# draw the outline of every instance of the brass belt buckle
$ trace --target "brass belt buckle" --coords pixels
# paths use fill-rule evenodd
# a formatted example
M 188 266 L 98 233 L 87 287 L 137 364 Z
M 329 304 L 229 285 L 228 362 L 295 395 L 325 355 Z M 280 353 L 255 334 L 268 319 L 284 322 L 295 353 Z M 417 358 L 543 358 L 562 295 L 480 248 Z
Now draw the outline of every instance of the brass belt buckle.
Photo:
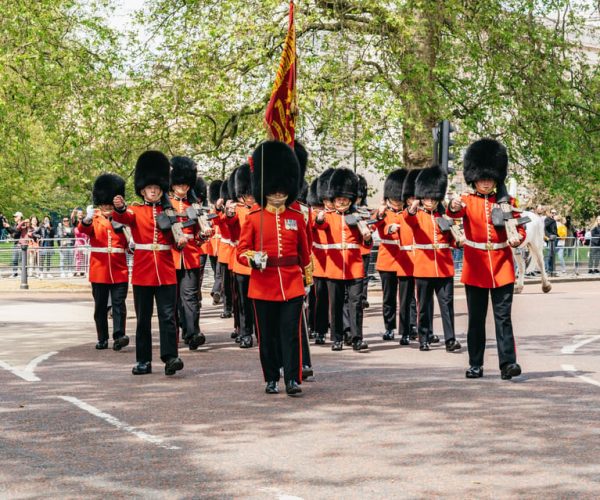
M 487 242 L 486 244 L 486 248 L 488 251 L 493 250 L 493 244 L 491 242 Z
M 439 249 L 439 245 L 436 243 L 435 243 L 432 245 L 434 250 L 438 250 Z
M 158 250 L 159 246 L 158 244 L 154 243 L 151 246 L 152 250 L 154 251 Z
M 346 250 L 347 249 L 347 245 L 346 243 L 342 243 L 341 246 L 342 250 Z
M 111 254 L 113 253 L 113 249 L 110 247 L 108 247 L 108 253 Z

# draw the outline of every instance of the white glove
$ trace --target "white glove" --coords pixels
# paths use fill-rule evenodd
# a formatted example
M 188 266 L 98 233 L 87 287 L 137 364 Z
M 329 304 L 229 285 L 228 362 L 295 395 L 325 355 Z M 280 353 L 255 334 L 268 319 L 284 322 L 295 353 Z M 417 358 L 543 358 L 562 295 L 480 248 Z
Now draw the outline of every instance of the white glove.
M 309 295 L 310 294 L 311 286 L 306 286 L 304 287 L 305 295 Z
M 392 224 L 389 226 L 388 233 L 391 234 L 392 234 L 398 231 L 399 227 L 399 225 L 397 224 Z
M 87 225 L 88 224 L 92 221 L 95 211 L 93 205 L 88 205 L 86 208 L 86 215 L 84 219 L 84 221 Z

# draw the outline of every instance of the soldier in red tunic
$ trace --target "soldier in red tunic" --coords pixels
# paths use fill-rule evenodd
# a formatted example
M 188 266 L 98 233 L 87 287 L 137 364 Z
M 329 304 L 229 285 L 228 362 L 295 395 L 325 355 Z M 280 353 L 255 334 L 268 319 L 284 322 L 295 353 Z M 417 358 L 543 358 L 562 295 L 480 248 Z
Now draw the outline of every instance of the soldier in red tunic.
M 306 284 L 303 279 L 303 272 L 310 262 L 304 218 L 301 213 L 288 207 L 295 200 L 298 193 L 299 165 L 293 150 L 283 142 L 267 141 L 257 147 L 252 156 L 252 187 L 255 198 L 260 206 L 249 213 L 243 228 L 237 252 L 238 261 L 252 266 L 248 295 L 254 302 L 256 325 L 259 338 L 260 358 L 268 395 L 277 393 L 281 365 L 283 365 L 287 395 L 301 394 L 302 370 L 301 339 L 301 314 Z
M 125 181 L 119 176 L 112 174 L 102 174 L 95 181 L 93 188 L 93 204 L 99 208 L 95 212 L 92 206 L 88 207 L 86 215 L 79 224 L 78 229 L 90 237 L 90 253 L 89 274 L 95 306 L 94 312 L 98 341 L 95 349 L 108 349 L 109 330 L 107 317 L 109 296 L 112 301 L 113 336 L 113 350 L 118 351 L 129 344 L 129 337 L 125 334 L 126 320 L 126 300 L 128 289 L 129 273 L 126 258 L 128 243 L 121 224 L 112 221 L 113 200 L 116 195 L 125 196 Z
M 380 240 L 376 264 L 376 270 L 380 273 L 383 295 L 382 309 L 385 331 L 383 335 L 383 340 L 393 340 L 397 323 L 396 316 L 399 302 L 400 306 L 399 320 L 401 328 L 400 332 L 401 336 L 408 343 L 410 332 L 410 304 L 414 290 L 414 285 L 412 281 L 412 271 L 413 267 L 411 254 L 413 250 L 412 230 L 405 224 L 404 217 L 402 195 L 402 188 L 407 173 L 406 169 L 397 169 L 390 173 L 384 182 L 384 202 L 378 210 L 376 227 Z M 408 228 L 408 241 L 403 240 L 402 235 L 407 233 Z
M 200 261 L 201 255 L 198 223 L 195 224 L 186 224 L 182 229 L 187 239 L 187 244 L 181 249 L 175 246 L 172 250 L 177 277 L 177 313 L 178 321 L 182 328 L 183 338 L 188 345 L 190 350 L 195 350 L 206 342 L 205 336 L 201 333 L 199 324 L 200 316 L 199 286 L 200 282 Z M 170 202 L 177 215 L 177 220 L 181 223 L 187 223 L 188 219 L 185 211 L 198 201 L 194 191 L 198 174 L 196 164 L 191 158 L 176 156 L 171 159 L 171 191 L 169 195 Z
M 516 352 L 511 317 L 511 312 L 515 278 L 513 257 L 511 247 L 517 247 L 526 235 L 523 226 L 518 227 L 519 238 L 509 240 L 505 229 L 494 227 L 491 213 L 497 204 L 495 189 L 498 184 L 503 183 L 507 175 L 508 159 L 506 148 L 494 139 L 482 139 L 470 145 L 466 152 L 464 160 L 464 179 L 476 191 L 451 200 L 449 213 L 451 217 L 463 219 L 465 238 L 462 279 L 465 286 L 469 318 L 467 337 L 470 367 L 466 372 L 466 378 L 478 378 L 483 376 L 484 355 L 486 338 L 485 324 L 489 297 L 491 296 L 495 325 L 498 354 L 502 379 L 510 379 L 521 374 L 521 368 L 516 361 Z M 514 198 L 509 201 L 514 207 Z
M 231 318 L 233 314 L 233 302 L 232 279 L 229 265 L 231 254 L 234 248 L 232 244 L 230 229 L 226 222 L 227 212 L 226 203 L 231 200 L 228 188 L 227 179 L 221 183 L 219 197 L 214 206 L 218 217 L 213 220 L 214 225 L 219 229 L 220 236 L 217 256 L 223 288 L 223 310 L 219 317 L 224 319 Z M 240 332 L 235 332 L 237 333 L 231 337 L 235 337 Z M 232 209 L 228 209 L 230 214 Z
M 445 197 L 448 182 L 446 173 L 437 165 L 421 170 L 416 180 L 415 187 L 415 199 L 408 208 L 406 222 L 412 227 L 415 244 L 414 271 L 418 309 L 418 326 L 420 351 L 429 351 L 429 333 L 432 329 L 433 318 L 432 311 L 433 293 L 437 296 L 443 326 L 446 348 L 448 352 L 460 350 L 461 346 L 455 337 L 454 324 L 454 267 L 451 247 L 452 243 L 451 235 L 447 232 L 442 231 L 439 222 L 441 218 L 440 211 L 440 203 Z
M 343 315 L 345 293 L 349 301 L 351 342 L 353 349 L 357 351 L 368 349 L 368 344 L 363 338 L 362 328 L 363 324 L 362 292 L 364 273 L 361 245 L 372 246 L 372 237 L 369 228 L 356 217 L 354 204 L 358 195 L 358 178 L 351 169 L 341 168 L 334 171 L 329 181 L 330 195 L 333 199 L 334 211 L 321 211 L 315 219 L 317 227 L 326 232 L 332 243 L 324 245 L 328 253 L 327 269 L 331 327 L 334 340 L 332 350 L 341 351 L 344 334 Z
M 175 310 L 177 303 L 177 277 L 171 249 L 175 243 L 182 249 L 187 243 L 187 238 L 182 238 L 176 242 L 168 222 L 164 224 L 164 207 L 169 204 L 166 194 L 168 190 L 170 165 L 168 158 L 160 151 L 146 151 L 137 160 L 134 179 L 135 191 L 143 200 L 143 204 L 127 206 L 122 195 L 117 195 L 113 201 L 114 208 L 113 215 L 114 220 L 130 226 L 135 246 L 132 276 L 132 281 L 137 321 L 136 334 L 136 364 L 131 371 L 135 375 L 151 374 L 152 345 L 151 322 L 155 300 L 158 314 L 160 338 L 160 356 L 165 365 L 165 375 L 172 375 L 183 368 L 183 362 L 178 356 Z
M 213 273 L 214 278 L 213 287 L 211 291 L 211 296 L 213 299 L 213 305 L 217 305 L 221 303 L 223 294 L 223 285 L 221 271 L 218 260 L 219 243 L 221 236 L 219 227 L 215 225 L 213 228 L 214 234 L 207 244 L 207 251 L 208 257 Z M 208 187 L 208 198 L 211 208 L 211 213 L 216 213 L 215 205 L 220 197 L 220 189 L 222 184 L 222 180 L 213 180 Z

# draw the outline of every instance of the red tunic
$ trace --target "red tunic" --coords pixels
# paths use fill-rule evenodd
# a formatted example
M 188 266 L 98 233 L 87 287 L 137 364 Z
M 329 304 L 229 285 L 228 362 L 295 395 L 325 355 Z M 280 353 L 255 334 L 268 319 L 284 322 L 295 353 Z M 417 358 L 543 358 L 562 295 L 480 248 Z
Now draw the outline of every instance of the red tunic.
M 126 252 L 128 248 L 127 240 L 124 233 L 115 231 L 109 219 L 103 216 L 97 211 L 90 225 L 86 226 L 83 222 L 79 222 L 78 229 L 89 236 L 91 249 L 90 248 L 89 281 L 95 283 L 111 284 L 128 282 L 129 274 L 126 258 Z
M 198 269 L 200 266 L 200 255 L 204 253 L 201 249 L 198 240 L 196 239 L 199 229 L 198 224 L 183 228 L 184 234 L 193 236 L 188 240 L 188 244 L 181 251 L 175 246 L 172 251 L 174 262 L 176 269 Z M 178 213 L 184 213 L 192 204 L 185 199 L 180 199 L 174 196 L 170 196 L 171 203 L 174 209 Z M 178 217 L 178 222 L 185 222 L 188 218 Z
M 408 211 L 405 219 L 407 224 L 412 227 L 415 245 L 414 266 L 413 276 L 417 278 L 446 278 L 454 276 L 454 269 L 452 251 L 451 247 L 452 243 L 451 234 L 440 231 L 437 220 L 440 216 L 435 212 L 430 212 L 419 207 L 416 214 L 412 216 Z
M 320 246 L 327 250 L 327 261 L 326 266 L 327 274 L 327 278 L 344 280 L 359 279 L 364 278 L 364 270 L 361 252 L 361 247 L 363 244 L 363 238 L 357 226 L 348 226 L 345 221 L 345 215 L 336 211 L 326 212 L 323 224 L 316 223 L 317 227 L 327 233 L 328 243 Z M 367 246 L 372 246 L 372 239 Z
M 466 241 L 464 247 L 463 267 L 461 281 L 462 283 L 483 288 L 497 288 L 515 282 L 515 277 L 513 256 L 511 247 L 507 245 L 507 237 L 505 228 L 497 228 L 492 224 L 491 211 L 496 205 L 496 194 L 487 195 L 473 194 L 463 194 L 460 199 L 464 205 L 458 212 L 447 211 L 452 218 L 462 218 Z M 518 226 L 518 232 L 524 238 L 526 233 L 524 226 Z M 473 244 L 486 247 L 487 248 L 475 248 Z M 511 198 L 510 202 L 513 207 L 515 200 Z M 519 213 L 513 213 L 513 217 L 518 217 Z
M 318 212 L 314 209 L 311 213 L 311 229 L 313 245 L 312 243 L 313 265 L 314 265 L 313 276 L 319 278 L 327 278 L 327 262 L 328 258 L 326 245 L 333 242 L 329 240 L 329 233 L 320 227 L 315 221 Z
M 136 245 L 133 264 L 132 285 L 149 286 L 171 285 L 177 283 L 175 268 L 172 255 L 172 248 L 174 244 L 174 238 L 171 231 L 164 232 L 159 229 L 156 223 L 156 216 L 164 210 L 161 205 L 144 204 L 131 206 L 121 213 L 113 211 L 113 219 L 126 225 L 130 226 L 133 239 Z M 147 248 L 142 249 L 140 244 Z M 153 248 L 148 247 L 153 244 Z
M 276 213 L 258 208 L 250 212 L 243 227 L 237 251 L 237 258 L 241 263 L 246 264 L 248 259 L 243 255 L 248 251 L 259 251 L 261 238 L 260 234 L 261 220 L 261 211 L 263 215 L 263 250 L 269 258 L 292 258 L 297 257 L 298 263 L 291 265 L 269 266 L 262 271 L 253 269 L 251 271 L 248 296 L 253 299 L 282 302 L 304 295 L 304 286 L 302 270 L 310 263 L 310 257 L 306 235 L 306 229 L 302 213 L 288 208 L 280 213 Z
M 227 216 L 221 211 L 213 221 L 213 223 L 219 228 L 220 236 L 217 254 L 219 263 L 229 264 L 233 248 L 232 244 L 230 228 L 227 222 Z
M 376 264 L 376 271 L 400 272 L 400 254 L 406 252 L 406 250 L 401 250 L 400 227 L 405 224 L 402 210 L 397 212 L 387 209 L 382 219 L 378 219 L 375 225 L 379 235 L 380 239 Z M 400 226 L 396 232 L 390 233 L 389 230 L 392 223 Z M 412 241 L 410 247 L 412 251 Z
M 255 204 L 253 207 L 248 207 L 243 204 L 239 204 L 236 208 L 236 214 L 237 224 L 239 227 L 240 234 L 245 222 L 246 224 L 247 217 L 251 210 L 255 209 L 259 206 Z M 250 276 L 251 274 L 251 268 L 244 263 L 244 264 L 237 259 L 237 253 L 232 253 L 233 261 L 232 266 L 233 272 L 238 274 Z

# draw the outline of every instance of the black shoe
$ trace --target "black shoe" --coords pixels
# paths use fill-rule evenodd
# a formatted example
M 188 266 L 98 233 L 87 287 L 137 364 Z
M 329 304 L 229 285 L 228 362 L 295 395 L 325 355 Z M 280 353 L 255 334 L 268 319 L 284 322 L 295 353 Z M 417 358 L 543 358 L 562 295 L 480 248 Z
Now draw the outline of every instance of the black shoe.
M 430 351 L 430 347 L 428 343 L 426 342 L 420 344 L 419 349 L 421 351 Z
M 240 337 L 239 346 L 239 347 L 244 349 L 253 347 L 253 339 L 251 335 L 247 335 Z
M 222 300 L 221 295 L 219 292 L 214 292 L 216 293 L 212 294 L 213 301 L 213 305 L 217 305 L 220 304 Z
M 223 312 L 220 314 L 220 318 L 225 319 L 233 317 L 231 312 Z
M 343 349 L 343 345 L 342 342 L 336 341 L 334 341 L 331 348 L 332 351 L 340 351 Z
M 238 337 L 238 333 L 237 331 L 233 331 L 232 333 L 231 331 L 230 338 L 232 339 L 236 339 Z
M 323 334 L 316 334 L 315 340 L 315 344 L 318 345 L 324 345 L 325 343 L 325 335 Z
M 471 366 L 466 372 L 465 374 L 466 378 L 474 379 L 475 378 L 481 378 L 483 375 L 483 367 L 479 366 Z
M 97 350 L 101 350 L 108 349 L 109 342 L 107 341 L 109 340 L 104 340 L 102 341 L 98 341 L 95 347 Z
M 434 334 L 430 334 L 428 339 L 428 343 L 430 344 L 439 343 L 440 341 L 440 340 L 438 336 Z
M 291 380 L 286 383 L 286 391 L 287 395 L 292 396 L 302 393 L 302 391 L 299 384 L 294 380 Z
M 358 351 L 367 350 L 368 348 L 368 343 L 362 339 L 357 339 L 352 342 L 352 346 L 353 350 Z
M 141 375 L 153 373 L 152 372 L 151 362 L 139 362 L 133 367 L 132 371 L 132 375 Z
M 349 330 L 344 330 L 343 337 L 344 335 L 344 344 L 347 346 L 351 346 L 352 344 L 351 334 L 351 330 L 347 329 Z
M 445 342 L 447 352 L 451 352 L 460 350 L 462 346 L 461 345 L 456 339 L 451 339 Z
M 314 374 L 312 367 L 307 365 L 304 365 L 302 368 L 302 379 L 305 380 L 308 378 L 313 376 Z
M 365 301 L 362 301 L 362 308 L 364 309 L 368 309 L 370 306 L 369 302 L 367 300 L 363 300 Z
M 409 345 L 410 343 L 410 338 L 407 336 L 402 336 L 399 343 L 401 345 Z
M 315 339 L 316 335 L 314 331 L 313 330 L 309 330 L 308 334 L 308 338 L 311 339 Z
M 270 381 L 266 383 L 265 392 L 268 394 L 277 394 L 279 393 L 277 381 Z
M 189 345 L 190 341 L 189 337 L 183 337 L 183 344 L 185 345 Z
M 516 363 L 511 363 L 504 365 L 501 369 L 501 380 L 509 380 L 514 377 L 521 375 L 522 371 L 520 365 Z
M 206 339 L 203 333 L 198 333 L 189 338 L 189 349 L 192 350 L 197 350 L 199 346 L 203 345 L 205 343 Z
M 415 325 L 411 325 L 410 328 L 410 340 L 416 340 L 418 335 L 417 329 Z
M 176 357 L 175 358 L 171 358 L 165 362 L 165 375 L 169 376 L 173 375 L 178 371 L 183 369 L 184 365 L 183 361 L 180 358 Z
M 129 345 L 129 340 L 130 340 L 128 336 L 124 335 L 124 336 L 118 338 L 114 340 L 113 346 L 113 350 L 115 351 L 119 351 L 123 348 Z
M 394 335 L 394 330 L 386 330 L 382 337 L 384 341 L 387 341 L 394 340 L 395 333 Z

